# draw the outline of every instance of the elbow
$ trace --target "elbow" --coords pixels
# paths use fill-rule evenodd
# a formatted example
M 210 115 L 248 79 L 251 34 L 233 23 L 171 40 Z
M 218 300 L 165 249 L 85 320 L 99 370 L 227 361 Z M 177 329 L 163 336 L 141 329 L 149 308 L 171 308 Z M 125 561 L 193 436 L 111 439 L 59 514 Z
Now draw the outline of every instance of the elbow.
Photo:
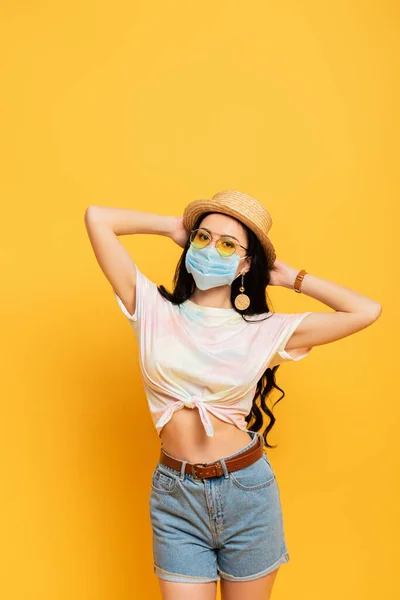
M 376 302 L 373 308 L 369 313 L 369 322 L 372 323 L 376 321 L 380 316 L 382 312 L 382 306 L 380 303 Z
M 95 205 L 91 205 L 86 208 L 84 215 L 84 220 L 85 224 L 92 223 L 97 220 L 98 220 L 99 216 L 99 207 Z
M 94 205 L 90 205 L 86 208 L 85 213 L 85 218 L 93 213 L 96 208 L 96 206 Z
M 91 215 L 93 211 L 91 210 L 95 207 L 91 206 L 88 206 L 85 211 L 84 216 L 84 221 L 85 223 L 89 222 Z

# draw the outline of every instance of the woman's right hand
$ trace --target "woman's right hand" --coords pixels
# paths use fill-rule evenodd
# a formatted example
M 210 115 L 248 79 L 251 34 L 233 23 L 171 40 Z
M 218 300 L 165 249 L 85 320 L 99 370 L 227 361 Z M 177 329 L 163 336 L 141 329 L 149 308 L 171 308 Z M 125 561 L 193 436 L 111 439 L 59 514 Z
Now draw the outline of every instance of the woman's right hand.
M 171 230 L 169 233 L 169 237 L 177 244 L 181 247 L 184 248 L 187 242 L 189 236 L 189 232 L 185 228 L 183 224 L 183 217 L 177 216 L 172 218 L 174 219 Z

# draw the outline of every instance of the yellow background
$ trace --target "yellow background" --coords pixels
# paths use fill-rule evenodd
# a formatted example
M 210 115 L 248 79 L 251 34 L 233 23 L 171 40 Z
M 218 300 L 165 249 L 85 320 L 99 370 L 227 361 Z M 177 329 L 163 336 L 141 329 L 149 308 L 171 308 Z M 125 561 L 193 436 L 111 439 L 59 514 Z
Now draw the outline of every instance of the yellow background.
M 127 600 L 160 597 L 153 569 L 148 501 L 151 473 L 158 458 L 159 442 L 149 415 L 141 383 L 134 337 L 90 248 L 82 217 L 87 205 L 96 204 L 180 215 L 188 202 L 231 187 L 253 195 L 269 207 L 274 223 L 270 234 L 280 260 L 369 295 L 383 305 L 382 317 L 371 327 L 335 343 L 315 348 L 305 360 L 280 367 L 276 378 L 287 394 L 275 408 L 277 422 L 268 441 L 279 445 L 269 453 L 280 485 L 290 562 L 280 570 L 273 593 L 274 600 L 364 600 L 398 596 L 399 472 L 399 387 L 397 375 L 399 227 L 397 206 L 399 189 L 399 5 L 393 1 L 215 2 L 136 2 L 88 0 L 52 2 L 18 0 L 1 4 L 1 207 L 2 353 L 0 454 L 1 474 L 1 530 L 0 596 L 6 600 Z M 122 238 L 145 275 L 168 286 L 181 250 L 167 238 L 140 235 Z M 280 287 L 267 290 L 274 311 L 324 310 L 322 303 Z

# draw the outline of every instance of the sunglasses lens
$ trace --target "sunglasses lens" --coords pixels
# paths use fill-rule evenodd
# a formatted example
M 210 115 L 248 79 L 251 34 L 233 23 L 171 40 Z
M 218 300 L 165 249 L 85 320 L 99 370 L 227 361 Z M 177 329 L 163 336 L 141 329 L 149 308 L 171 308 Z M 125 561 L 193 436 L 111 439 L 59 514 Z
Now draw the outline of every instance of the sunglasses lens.
M 216 247 L 220 255 L 224 257 L 230 256 L 236 252 L 237 247 L 237 243 L 234 239 L 227 237 L 220 237 L 216 244 Z
M 235 239 L 231 238 L 228 236 L 221 236 L 217 241 L 215 246 L 217 250 L 222 257 L 226 257 L 230 256 L 236 252 L 238 245 Z M 210 243 L 212 238 L 208 231 L 202 229 L 192 230 L 190 237 L 190 241 L 193 246 L 197 249 L 201 249 L 206 247 Z
M 190 238 L 190 241 L 193 246 L 198 249 L 201 249 L 205 247 L 209 244 L 211 240 L 211 236 L 204 230 L 199 229 L 192 231 Z

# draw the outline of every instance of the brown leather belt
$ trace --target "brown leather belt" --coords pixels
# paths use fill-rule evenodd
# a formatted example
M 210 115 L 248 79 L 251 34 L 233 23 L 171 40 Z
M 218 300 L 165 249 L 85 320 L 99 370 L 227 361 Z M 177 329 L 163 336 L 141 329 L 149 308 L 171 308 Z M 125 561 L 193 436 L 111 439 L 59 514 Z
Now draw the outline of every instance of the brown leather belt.
M 234 471 L 250 465 L 263 456 L 263 447 L 264 445 L 262 436 L 258 436 L 258 442 L 252 447 L 242 451 L 233 458 L 225 460 L 226 467 L 228 472 Z M 221 462 L 218 460 L 207 464 L 205 463 L 186 463 L 184 472 L 200 479 L 204 478 L 215 477 L 224 475 L 224 473 Z M 181 470 L 183 461 L 174 458 L 165 453 L 161 447 L 160 462 L 178 471 Z

